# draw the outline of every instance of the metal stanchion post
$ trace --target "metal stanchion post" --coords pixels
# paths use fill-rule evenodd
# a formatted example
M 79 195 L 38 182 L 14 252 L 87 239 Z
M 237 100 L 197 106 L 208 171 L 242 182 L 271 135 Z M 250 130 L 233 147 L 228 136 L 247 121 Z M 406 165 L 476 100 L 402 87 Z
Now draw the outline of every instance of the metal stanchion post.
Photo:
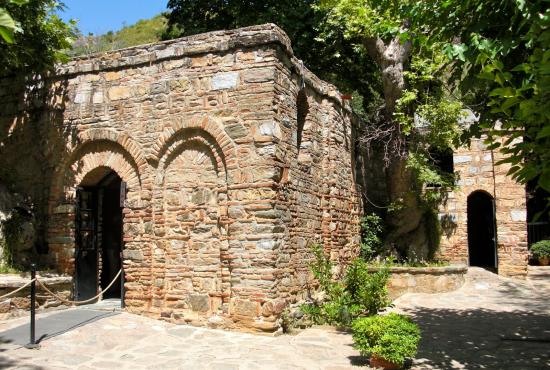
M 123 254 L 124 253 L 120 252 L 121 266 L 121 278 L 120 276 L 121 282 L 121 309 L 124 309 L 125 307 L 124 297 L 125 295 L 125 290 L 124 286 L 125 282 L 125 276 L 123 262 L 124 264 Z
M 39 348 L 39 344 L 36 343 L 35 336 L 35 314 L 36 292 L 36 280 L 35 282 L 36 274 L 36 266 L 33 262 L 31 265 L 31 279 L 32 281 L 31 286 L 30 309 L 30 343 L 24 346 L 29 349 L 34 349 Z

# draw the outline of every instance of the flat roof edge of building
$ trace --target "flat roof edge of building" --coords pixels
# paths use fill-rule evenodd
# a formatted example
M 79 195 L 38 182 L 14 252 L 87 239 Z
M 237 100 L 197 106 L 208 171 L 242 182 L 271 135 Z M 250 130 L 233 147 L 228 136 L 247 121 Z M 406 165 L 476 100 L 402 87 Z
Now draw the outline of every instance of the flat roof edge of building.
M 287 55 L 294 69 L 303 75 L 304 82 L 320 94 L 338 102 L 341 107 L 351 112 L 349 105 L 342 99 L 341 94 L 335 86 L 319 78 L 305 66 L 294 54 L 289 37 L 277 24 L 270 23 L 229 30 L 215 31 L 188 36 L 176 39 L 141 45 L 85 56 L 75 57 L 67 63 L 56 65 L 54 73 L 48 77 L 60 77 L 128 68 L 173 59 L 177 59 L 195 55 L 223 52 L 243 47 L 250 47 L 274 44 L 280 45 Z

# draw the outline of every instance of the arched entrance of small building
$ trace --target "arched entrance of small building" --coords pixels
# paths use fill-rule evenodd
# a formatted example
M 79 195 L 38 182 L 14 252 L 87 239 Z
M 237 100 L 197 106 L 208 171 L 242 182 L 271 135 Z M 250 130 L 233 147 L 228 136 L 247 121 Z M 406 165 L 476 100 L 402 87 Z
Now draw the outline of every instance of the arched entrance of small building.
M 86 175 L 81 184 L 77 189 L 76 200 L 76 217 L 75 221 L 76 251 L 75 261 L 76 265 L 76 300 L 86 300 L 103 291 L 103 298 L 122 298 L 122 287 L 121 280 L 117 279 L 110 288 L 106 289 L 121 268 L 121 255 L 123 246 L 122 231 L 123 222 L 122 211 L 124 205 L 125 189 L 125 184 L 116 172 L 106 167 L 99 167 Z
M 476 191 L 469 195 L 467 202 L 468 239 L 469 265 L 490 268 L 497 268 L 496 238 L 496 227 L 494 197 L 483 191 Z

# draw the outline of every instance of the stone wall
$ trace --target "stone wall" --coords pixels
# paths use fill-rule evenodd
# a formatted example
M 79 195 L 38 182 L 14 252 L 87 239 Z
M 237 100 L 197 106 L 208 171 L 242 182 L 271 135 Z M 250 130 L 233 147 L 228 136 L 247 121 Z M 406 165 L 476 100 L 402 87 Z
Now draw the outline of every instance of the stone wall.
M 487 138 L 483 136 L 479 139 L 473 139 L 468 147 L 459 148 L 454 154 L 454 170 L 458 175 L 457 189 L 449 193 L 447 202 L 443 207 L 440 216 L 444 221 L 444 233 L 440 253 L 441 257 L 452 262 L 469 264 L 468 249 L 467 199 L 474 191 L 482 191 L 494 198 L 496 215 L 497 253 L 498 273 L 508 276 L 524 277 L 526 273 L 528 254 L 527 244 L 526 203 L 525 187 L 506 175 L 510 167 L 509 164 L 495 164 L 504 157 L 497 151 L 488 150 L 483 141 Z
M 344 263 L 355 254 L 360 206 L 353 170 L 353 144 L 355 128 L 351 113 L 334 87 L 317 79 L 293 56 L 288 37 L 273 24 L 229 31 L 222 31 L 106 53 L 71 61 L 44 80 L 17 85 L 11 80 L 0 81 L 0 94 L 9 107 L 1 112 L 2 139 L 0 166 L 14 173 L 9 180 L 43 207 L 47 220 L 48 262 L 62 273 L 75 274 L 75 187 L 93 181 L 103 169 L 112 169 L 127 183 L 128 191 L 123 213 L 125 288 L 126 310 L 174 321 L 271 331 L 278 329 L 277 317 L 287 303 L 299 298 L 312 279 L 307 269 L 308 245 L 315 241 L 323 243 L 334 259 Z M 308 108 L 302 118 L 298 119 L 297 95 L 300 90 Z M 40 140 L 32 126 L 39 126 Z M 18 163 L 19 155 L 29 156 Z
M 406 293 L 441 293 L 453 291 L 459 289 L 464 284 L 467 267 L 463 265 L 459 266 L 427 267 L 390 267 L 391 275 L 388 284 L 389 297 L 393 300 Z
M 0 300 L 0 320 L 27 315 L 30 308 L 30 286 L 10 296 Z M 66 299 L 71 296 L 72 286 L 72 280 L 70 277 L 58 276 L 41 277 L 41 281 L 51 290 L 61 297 Z M 0 277 L 0 296 L 5 295 L 21 287 L 30 281 L 30 276 L 24 276 L 1 274 Z M 55 298 L 45 292 L 37 285 L 36 298 L 36 311 L 42 311 L 57 308 L 64 308 L 68 307 Z

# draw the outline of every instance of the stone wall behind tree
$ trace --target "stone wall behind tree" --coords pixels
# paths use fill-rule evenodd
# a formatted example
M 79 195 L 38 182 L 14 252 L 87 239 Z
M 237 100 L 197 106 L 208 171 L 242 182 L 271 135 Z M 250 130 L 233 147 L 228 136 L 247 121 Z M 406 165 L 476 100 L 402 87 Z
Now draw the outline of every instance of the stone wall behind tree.
M 18 90 L 8 80 L 0 81 L 0 93 L 9 107 L 0 112 L 2 140 L 0 167 L 16 174 L 9 180 L 43 207 L 47 222 L 48 262 L 59 271 L 72 276 L 75 270 L 75 190 L 81 184 L 93 185 L 106 168 L 115 171 L 129 188 L 123 212 L 124 259 L 127 310 L 179 322 L 272 331 L 278 328 L 277 318 L 286 304 L 302 296 L 311 279 L 307 266 L 309 244 L 315 241 L 323 243 L 334 259 L 343 263 L 356 254 L 360 202 L 354 176 L 353 144 L 355 128 L 349 108 L 343 103 L 334 87 L 317 79 L 293 56 L 288 37 L 273 24 L 229 31 L 222 31 L 110 52 L 75 60 L 58 67 L 56 74 Z M 303 127 L 298 127 L 296 97 L 303 87 L 309 107 Z M 298 154 L 298 131 L 302 139 Z

